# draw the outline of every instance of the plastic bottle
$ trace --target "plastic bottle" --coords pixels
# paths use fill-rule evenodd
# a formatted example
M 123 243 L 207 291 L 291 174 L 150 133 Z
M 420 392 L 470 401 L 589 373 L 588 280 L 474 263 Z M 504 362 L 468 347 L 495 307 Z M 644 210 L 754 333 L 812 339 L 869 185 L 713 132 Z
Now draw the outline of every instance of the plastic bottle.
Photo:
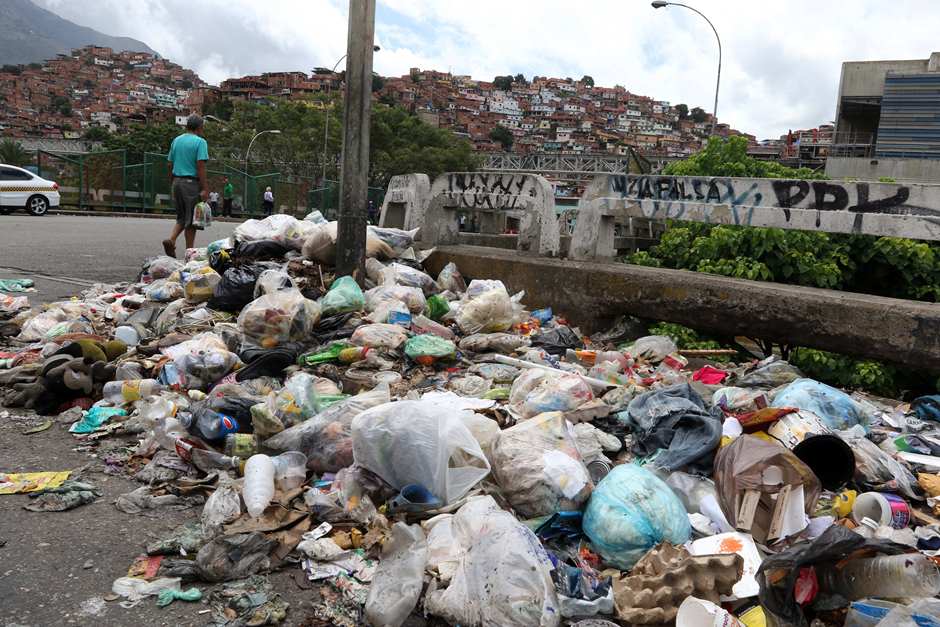
M 192 464 L 202 471 L 208 473 L 215 470 L 241 471 L 244 461 L 240 457 L 225 455 L 209 449 L 192 448 L 189 452 L 191 458 Z
M 275 474 L 275 466 L 271 458 L 264 454 L 257 454 L 249 458 L 245 466 L 245 473 L 243 491 L 243 497 L 247 510 L 252 518 L 259 518 L 274 496 L 275 488 L 274 480 Z
M 254 434 L 240 433 L 229 433 L 225 438 L 224 450 L 226 455 L 235 457 L 246 458 L 250 457 L 258 451 L 260 444 L 260 438 Z
M 351 346 L 342 349 L 338 354 L 338 358 L 341 363 L 350 364 L 366 359 L 368 354 L 371 349 L 369 347 Z
M 918 553 L 896 555 L 852 560 L 840 569 L 834 567 L 820 568 L 819 578 L 822 589 L 836 593 L 850 601 L 871 597 L 892 599 L 909 597 L 915 598 L 936 596 L 940 591 L 940 569 L 925 555 Z
M 229 434 L 239 432 L 239 423 L 233 417 L 216 412 L 206 407 L 197 407 L 188 412 L 180 412 L 179 420 L 190 433 L 208 442 L 217 442 L 222 440 Z
M 113 403 L 120 404 L 136 401 L 157 394 L 166 389 L 159 382 L 153 379 L 133 379 L 135 380 L 113 381 L 104 384 L 103 393 L 104 398 Z
M 310 355 L 302 356 L 301 361 L 301 365 L 313 365 L 338 360 L 341 352 L 351 345 L 341 342 L 337 342 L 330 345 L 326 350 Z

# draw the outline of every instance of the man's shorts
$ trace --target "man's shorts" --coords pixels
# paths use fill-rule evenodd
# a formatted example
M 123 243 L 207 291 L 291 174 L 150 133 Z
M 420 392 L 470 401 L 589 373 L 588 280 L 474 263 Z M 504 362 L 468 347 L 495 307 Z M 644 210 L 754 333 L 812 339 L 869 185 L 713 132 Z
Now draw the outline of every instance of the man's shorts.
M 172 190 L 172 194 L 176 212 L 176 223 L 185 227 L 192 227 L 194 207 L 200 200 L 200 189 L 198 180 L 190 178 L 174 178 Z

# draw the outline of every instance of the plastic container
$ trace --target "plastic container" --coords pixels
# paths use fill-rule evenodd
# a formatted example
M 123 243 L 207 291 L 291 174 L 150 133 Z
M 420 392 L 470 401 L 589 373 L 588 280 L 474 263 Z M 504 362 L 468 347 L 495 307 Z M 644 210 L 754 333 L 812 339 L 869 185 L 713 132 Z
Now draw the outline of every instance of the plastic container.
M 104 384 L 103 393 L 104 398 L 113 403 L 120 404 L 136 401 L 157 394 L 166 389 L 154 379 L 133 379 L 135 380 L 113 381 Z
M 225 438 L 224 450 L 226 455 L 237 457 L 248 458 L 257 453 L 260 446 L 260 439 L 257 435 L 246 433 L 229 433 Z
M 289 451 L 280 454 L 271 459 L 275 469 L 274 478 L 279 488 L 283 490 L 288 491 L 296 488 L 303 484 L 306 478 L 307 457 L 304 453 L 297 451 Z
M 140 341 L 139 332 L 131 326 L 124 325 L 116 328 L 114 334 L 115 339 L 121 340 L 130 347 L 137 346 Z
M 940 593 L 940 568 L 924 555 L 919 553 L 892 555 L 850 561 L 842 568 L 831 567 L 819 569 L 818 574 L 821 588 L 829 592 L 837 593 L 847 600 L 852 601 L 871 597 L 893 599 L 903 598 L 932 597 Z
M 863 519 L 868 518 L 882 525 L 889 526 L 899 529 L 906 528 L 910 521 L 910 508 L 906 501 L 896 495 L 874 492 L 867 492 L 857 496 L 852 507 L 852 517 L 857 523 L 861 523 Z
M 246 462 L 243 492 L 243 497 L 247 510 L 252 518 L 259 518 L 274 496 L 275 488 L 275 465 L 269 456 L 262 454 L 255 454 Z

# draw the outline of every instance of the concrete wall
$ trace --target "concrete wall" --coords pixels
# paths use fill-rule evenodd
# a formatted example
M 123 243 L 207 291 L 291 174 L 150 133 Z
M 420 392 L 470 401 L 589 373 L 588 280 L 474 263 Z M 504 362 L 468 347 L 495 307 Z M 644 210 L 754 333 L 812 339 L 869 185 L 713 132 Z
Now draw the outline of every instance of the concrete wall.
M 445 246 L 437 248 L 426 264 L 435 276 L 447 262 L 454 261 L 465 278 L 501 279 L 512 292 L 526 290 L 526 304 L 531 307 L 550 306 L 587 332 L 602 330 L 618 315 L 629 314 L 649 319 L 670 321 L 720 335 L 756 337 L 908 365 L 940 372 L 940 305 L 796 286 L 742 280 L 701 273 L 610 263 L 581 262 L 525 256 L 513 251 L 465 246 Z
M 865 181 L 876 181 L 882 177 L 890 177 L 899 182 L 940 184 L 940 160 L 924 159 L 862 158 L 828 157 L 826 164 L 826 175 L 835 180 L 850 178 Z
M 840 83 L 840 99 L 844 97 L 870 97 L 883 95 L 884 81 L 885 75 L 888 71 L 901 72 L 925 72 L 928 68 L 928 60 L 895 60 L 848 62 L 843 62 Z

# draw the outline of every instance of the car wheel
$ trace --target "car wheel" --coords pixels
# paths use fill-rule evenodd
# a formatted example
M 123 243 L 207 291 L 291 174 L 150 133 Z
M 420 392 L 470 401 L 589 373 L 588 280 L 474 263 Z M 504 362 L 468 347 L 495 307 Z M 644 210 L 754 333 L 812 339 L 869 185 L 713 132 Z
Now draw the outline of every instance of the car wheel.
M 43 196 L 37 195 L 29 198 L 26 205 L 27 212 L 34 216 L 43 216 L 48 212 L 49 206 L 49 200 Z
M 2 207 L 0 207 L 0 215 L 8 215 L 12 210 L 8 208 Z

